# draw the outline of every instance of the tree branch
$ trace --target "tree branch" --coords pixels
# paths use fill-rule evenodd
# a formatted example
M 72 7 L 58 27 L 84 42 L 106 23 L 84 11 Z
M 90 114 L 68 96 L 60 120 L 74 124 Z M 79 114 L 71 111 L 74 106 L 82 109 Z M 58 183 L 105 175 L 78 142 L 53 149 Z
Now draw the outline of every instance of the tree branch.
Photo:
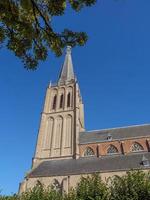
M 51 33 L 52 31 L 53 33 L 53 30 L 50 26 L 45 17 L 41 11 L 38 6 L 34 1 L 35 0 L 31 0 L 32 5 L 34 6 L 39 13 L 43 20 L 45 24 Z

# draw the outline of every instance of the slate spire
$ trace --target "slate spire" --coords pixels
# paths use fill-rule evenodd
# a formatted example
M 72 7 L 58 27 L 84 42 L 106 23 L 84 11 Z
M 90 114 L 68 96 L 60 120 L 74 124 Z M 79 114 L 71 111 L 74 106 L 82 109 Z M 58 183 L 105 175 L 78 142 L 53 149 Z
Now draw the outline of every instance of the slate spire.
M 67 46 L 65 60 L 60 74 L 58 84 L 63 84 L 68 83 L 76 79 L 75 78 L 73 67 L 71 53 L 71 47 L 69 46 Z

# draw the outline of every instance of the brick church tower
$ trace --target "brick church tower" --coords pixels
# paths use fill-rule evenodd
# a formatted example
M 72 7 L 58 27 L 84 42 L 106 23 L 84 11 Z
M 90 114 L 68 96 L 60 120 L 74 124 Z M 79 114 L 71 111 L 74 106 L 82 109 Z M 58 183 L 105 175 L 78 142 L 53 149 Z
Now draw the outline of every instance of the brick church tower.
M 44 107 L 41 118 L 41 122 L 39 132 L 36 149 L 35 156 L 33 160 L 33 167 L 37 165 L 41 161 L 49 159 L 72 158 L 79 158 L 79 132 L 84 131 L 84 115 L 82 99 L 80 93 L 79 87 L 74 74 L 72 61 L 71 54 L 71 47 L 67 47 L 66 57 L 61 72 L 59 79 L 56 85 L 50 85 L 47 89 Z

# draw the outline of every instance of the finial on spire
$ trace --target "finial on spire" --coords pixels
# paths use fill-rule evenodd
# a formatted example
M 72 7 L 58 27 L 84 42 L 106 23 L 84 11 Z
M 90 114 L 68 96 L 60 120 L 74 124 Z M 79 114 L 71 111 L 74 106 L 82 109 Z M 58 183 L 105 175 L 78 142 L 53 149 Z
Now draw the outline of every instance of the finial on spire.
M 52 85 L 52 81 L 49 82 L 49 87 L 53 86 Z
M 71 54 L 72 47 L 68 45 L 66 49 L 66 53 L 69 54 Z

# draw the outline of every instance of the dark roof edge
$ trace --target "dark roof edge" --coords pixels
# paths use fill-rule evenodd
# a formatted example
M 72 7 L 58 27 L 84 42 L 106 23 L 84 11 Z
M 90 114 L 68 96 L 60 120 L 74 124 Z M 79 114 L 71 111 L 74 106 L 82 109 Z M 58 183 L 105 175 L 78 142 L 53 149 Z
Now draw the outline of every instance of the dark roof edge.
M 73 173 L 68 173 L 67 175 L 67 172 L 64 176 L 66 176 L 75 175 L 73 176 L 79 175 L 81 176 L 87 174 L 101 173 L 120 172 L 125 172 L 135 170 L 148 170 L 150 169 L 150 165 L 149 167 L 143 167 L 141 164 L 141 167 L 133 168 L 132 169 L 130 168 L 119 169 L 113 170 L 105 170 L 97 171 L 99 170 L 88 172 L 90 173 L 84 172 L 80 173 L 82 174 L 78 173 L 75 173 L 71 172 Z M 25 177 L 27 178 L 31 178 L 46 177 L 52 177 L 59 176 L 63 176 L 61 173 L 60 175 L 58 174 L 51 175 L 47 176 L 41 175 L 42 176 L 38 175 L 37 176 L 35 175 L 33 176 L 29 174 L 30 175 Z
M 86 133 L 84 132 L 89 133 L 90 133 L 102 131 L 112 130 L 119 129 L 132 128 L 133 126 L 133 128 L 135 127 L 139 127 L 150 126 L 150 122 L 149 124 L 145 124 L 135 125 L 124 126 L 120 127 L 108 128 L 101 129 L 95 130 L 85 131 L 79 132 L 82 133 Z
M 79 145 L 92 144 L 103 143 L 107 142 L 120 141 L 121 142 L 123 140 L 139 139 L 144 138 L 150 137 L 150 135 L 145 135 L 147 136 L 141 136 L 129 137 L 125 138 L 125 137 L 118 139 L 112 139 L 111 141 L 109 140 L 99 140 L 91 142 L 82 142 L 80 143 L 79 141 Z

